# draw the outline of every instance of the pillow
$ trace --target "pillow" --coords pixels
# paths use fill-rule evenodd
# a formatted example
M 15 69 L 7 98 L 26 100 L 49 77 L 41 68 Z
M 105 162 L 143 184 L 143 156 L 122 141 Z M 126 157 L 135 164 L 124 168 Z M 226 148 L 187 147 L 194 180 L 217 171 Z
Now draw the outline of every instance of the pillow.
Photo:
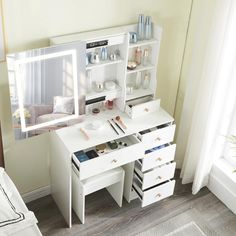
M 69 115 L 73 114 L 74 108 L 74 99 L 75 98 L 71 97 L 55 96 L 54 99 L 53 113 L 60 113 L 69 114 Z

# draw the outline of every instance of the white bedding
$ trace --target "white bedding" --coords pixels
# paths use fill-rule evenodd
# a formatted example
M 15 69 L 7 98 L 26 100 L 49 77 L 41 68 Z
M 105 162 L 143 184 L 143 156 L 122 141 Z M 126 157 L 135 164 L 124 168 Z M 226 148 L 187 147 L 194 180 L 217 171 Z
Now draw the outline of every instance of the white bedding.
M 0 236 L 4 235 L 19 235 L 23 230 L 28 228 L 32 226 L 37 227 L 37 220 L 33 212 L 29 211 L 28 210 L 23 201 L 15 186 L 9 177 L 6 173 L 3 168 L 0 168 Z M 41 235 L 40 233 L 35 235 Z

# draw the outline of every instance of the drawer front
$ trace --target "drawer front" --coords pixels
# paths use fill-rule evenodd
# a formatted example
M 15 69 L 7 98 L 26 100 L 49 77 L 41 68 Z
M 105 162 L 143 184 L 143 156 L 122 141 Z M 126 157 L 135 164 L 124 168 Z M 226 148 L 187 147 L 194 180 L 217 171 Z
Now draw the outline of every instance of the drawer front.
M 103 172 L 117 167 L 128 163 L 136 160 L 141 157 L 139 156 L 144 154 L 144 150 L 143 145 L 138 140 L 135 136 L 130 136 L 129 138 L 134 144 L 130 146 L 121 149 L 90 160 L 80 163 L 79 170 L 80 180 L 82 180 L 95 175 L 99 174 Z
M 130 107 L 127 105 L 125 110 L 126 112 L 132 119 L 135 118 L 151 113 L 158 110 L 160 106 L 160 99 L 156 100 L 155 100 L 147 102 Z
M 133 185 L 134 188 L 136 192 L 140 198 L 142 203 L 142 207 L 144 207 L 151 204 L 159 201 L 172 195 L 173 195 L 175 183 L 175 180 L 173 180 L 153 188 L 145 191 L 143 191 L 140 189 L 139 189 L 137 185 Z
M 173 179 L 175 171 L 176 163 L 172 163 L 170 164 L 161 166 L 151 171 L 144 173 L 143 174 L 141 182 L 142 182 L 142 190 L 146 189 L 153 186 L 161 183 L 167 180 Z
M 142 142 L 144 143 L 145 147 L 146 150 L 155 147 L 160 146 L 162 145 L 173 141 L 176 125 L 169 125 L 169 126 L 159 129 L 157 129 L 151 132 L 144 134 L 140 136 Z
M 165 147 L 147 154 L 145 154 L 143 159 L 142 160 L 141 170 L 144 171 L 146 171 L 150 169 L 174 160 L 175 152 L 176 148 L 176 144 L 172 144 L 172 145 Z

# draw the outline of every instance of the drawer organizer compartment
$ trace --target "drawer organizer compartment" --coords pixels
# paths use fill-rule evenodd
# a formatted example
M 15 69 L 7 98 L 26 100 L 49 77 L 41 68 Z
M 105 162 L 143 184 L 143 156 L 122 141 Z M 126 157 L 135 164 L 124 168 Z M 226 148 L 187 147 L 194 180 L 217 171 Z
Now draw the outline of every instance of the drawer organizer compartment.
M 145 149 L 150 149 L 154 147 L 160 146 L 173 141 L 176 125 L 171 122 L 146 130 L 142 131 L 138 133 L 138 137 L 145 145 Z
M 165 163 L 173 161 L 174 159 L 176 147 L 176 144 L 171 144 L 170 143 L 150 149 L 145 151 L 145 153 L 144 158 L 137 161 L 139 164 L 140 162 L 141 170 L 143 172 L 156 167 L 164 164 Z
M 143 173 L 140 168 L 140 166 L 138 162 L 136 162 L 134 173 L 135 177 L 140 180 L 141 185 L 141 189 L 144 190 L 153 186 L 164 182 L 174 177 L 174 175 L 176 164 L 175 162 L 171 163 L 164 164 L 147 172 Z
M 145 97 L 141 99 L 137 100 L 130 101 L 126 103 L 125 111 L 128 115 L 129 117 L 133 119 L 150 113 L 154 112 L 159 110 L 160 106 L 160 99 L 154 100 L 149 96 L 150 97 Z
M 112 141 L 108 143 L 98 145 L 98 146 L 94 147 L 81 151 L 75 152 L 72 156 L 72 161 L 78 171 L 80 179 L 81 180 L 85 179 L 103 172 L 128 163 L 136 160 L 144 154 L 144 148 L 142 144 L 138 138 L 134 134 L 129 136 L 125 137 Z M 113 144 L 116 143 L 117 147 Z
M 141 188 L 141 182 L 136 178 L 134 178 L 133 187 L 134 190 L 137 194 L 142 203 L 141 206 L 144 207 L 151 204 L 159 201 L 172 195 L 173 195 L 175 184 L 175 180 L 171 180 L 167 181 L 164 183 L 153 187 L 143 191 Z

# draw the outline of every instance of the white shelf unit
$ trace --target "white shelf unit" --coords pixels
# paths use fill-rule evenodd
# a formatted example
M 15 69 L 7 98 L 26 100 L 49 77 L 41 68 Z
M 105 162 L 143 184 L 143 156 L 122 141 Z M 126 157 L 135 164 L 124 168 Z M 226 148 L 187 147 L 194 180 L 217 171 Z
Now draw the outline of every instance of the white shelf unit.
M 136 24 L 125 26 L 95 31 L 55 37 L 50 39 L 51 45 L 74 42 L 77 41 L 86 41 L 86 44 L 107 40 L 108 55 L 118 49 L 120 52 L 120 57 L 114 61 L 109 60 L 101 61 L 97 64 L 93 64 L 89 63 L 86 68 L 86 71 L 90 70 L 92 74 L 92 80 L 95 81 L 104 82 L 108 80 L 114 80 L 119 86 L 113 91 L 105 90 L 99 93 L 93 91 L 89 93 L 85 92 L 86 101 L 87 100 L 104 96 L 108 99 L 116 99 L 116 104 L 118 108 L 125 111 L 126 101 L 149 95 L 155 96 L 157 80 L 157 66 L 161 36 L 161 27 L 153 25 L 153 38 L 149 40 L 137 41 L 139 42 L 133 44 L 129 43 L 129 32 L 135 32 L 137 28 Z M 127 70 L 127 64 L 129 59 L 134 59 L 134 52 L 137 47 L 141 47 L 143 53 L 144 48 L 149 48 L 149 62 L 146 66 L 140 65 L 134 70 Z M 135 83 L 137 72 L 142 72 L 142 78 L 147 71 L 150 75 L 150 84 L 148 89 L 134 89 L 132 95 L 126 95 L 126 86 L 130 83 Z M 94 48 L 87 48 L 86 53 L 96 52 L 100 54 L 102 46 L 99 45 Z
M 141 72 L 146 70 L 150 70 L 155 69 L 155 66 L 153 64 L 149 64 L 144 66 L 142 65 L 138 65 L 135 69 L 131 70 L 127 69 L 127 72 L 125 73 L 129 74 L 136 73 L 140 71 Z
M 97 64 L 93 64 L 89 63 L 86 67 L 86 70 L 89 70 L 101 67 L 112 65 L 120 63 L 124 62 L 123 61 L 122 59 L 118 59 L 113 61 L 109 60 L 101 61 Z
M 144 46 L 158 43 L 158 39 L 151 39 L 149 40 L 145 40 L 139 41 L 136 43 L 131 43 L 129 44 L 129 48 L 140 47 Z
M 141 89 L 136 89 L 132 92 L 134 93 L 130 95 L 126 95 L 126 101 L 132 100 L 138 98 L 146 96 L 153 95 L 153 90 L 149 89 L 145 89 L 139 88 Z
M 94 90 L 89 93 L 86 94 L 86 100 L 97 99 L 95 98 L 106 96 L 106 97 L 108 100 L 112 100 L 116 98 L 121 97 L 121 94 L 122 90 L 120 86 L 117 86 L 116 89 L 112 90 L 108 90 L 104 89 L 104 91 L 100 92 L 95 92 Z
M 130 84 L 134 86 L 133 94 L 126 94 L 126 96 L 125 100 L 127 101 L 149 95 L 153 95 L 154 96 L 156 95 L 157 77 L 157 67 L 159 52 L 162 31 L 160 27 L 154 25 L 153 30 L 153 38 L 149 40 L 138 41 L 137 43 L 129 43 L 128 50 L 128 60 L 134 61 L 135 57 L 135 50 L 139 47 L 141 48 L 142 52 L 142 58 L 143 56 L 144 49 L 148 49 L 149 54 L 148 63 L 148 64 L 144 66 L 143 64 L 139 65 L 133 70 L 126 69 L 126 85 Z M 150 79 L 149 88 L 145 89 L 144 89 L 141 84 L 141 88 L 137 89 L 135 89 L 135 85 L 136 77 L 138 72 L 142 72 L 141 73 L 142 80 L 146 72 L 150 75 Z M 134 25 L 129 29 L 135 31 L 136 25 Z

